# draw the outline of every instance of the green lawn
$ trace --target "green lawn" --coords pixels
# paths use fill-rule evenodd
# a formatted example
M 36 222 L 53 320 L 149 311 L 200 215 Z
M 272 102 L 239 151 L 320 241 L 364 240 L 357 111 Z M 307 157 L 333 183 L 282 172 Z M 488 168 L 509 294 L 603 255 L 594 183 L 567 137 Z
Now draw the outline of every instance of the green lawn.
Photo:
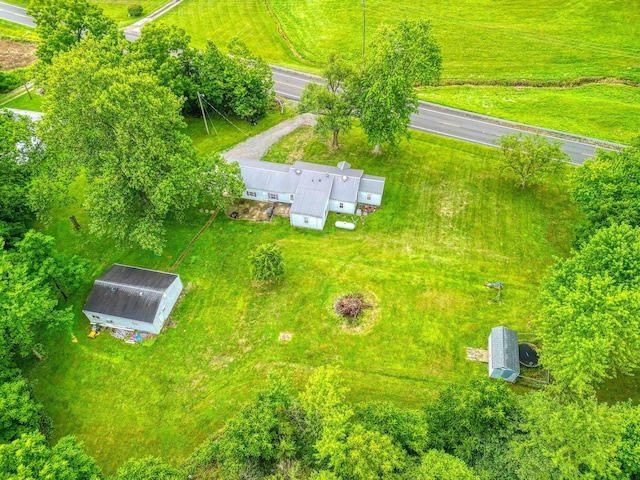
M 529 1 L 461 0 L 457 2 L 438 0 L 427 2 L 380 0 L 366 3 L 367 37 L 371 38 L 380 22 L 393 23 L 405 18 L 431 19 L 436 35 L 443 48 L 444 78 L 489 79 L 564 79 L 595 75 L 625 77 L 640 80 L 640 47 L 637 42 L 640 32 L 640 9 L 634 0 L 587 0 L 579 2 L 560 2 L 556 0 Z M 223 44 L 235 36 L 240 37 L 263 56 L 271 61 L 280 63 L 297 61 L 286 44 L 276 32 L 274 19 L 270 17 L 262 0 L 248 0 L 241 2 L 234 0 L 185 0 L 182 4 L 166 15 L 165 20 L 185 27 L 199 46 L 209 39 Z M 307 60 L 316 64 L 323 62 L 332 50 L 358 57 L 361 51 L 362 37 L 362 2 L 345 2 L 337 0 L 288 0 L 266 2 L 294 47 Z
M 80 178 L 73 187 L 75 199 L 53 211 L 53 221 L 43 229 L 57 238 L 59 249 L 84 255 L 92 262 L 84 287 L 72 297 L 77 315 L 74 330 L 76 344 L 67 333 L 49 341 L 47 360 L 33 367 L 29 376 L 37 381 L 36 394 L 53 418 L 56 438 L 70 433 L 79 437 L 108 473 L 130 456 L 158 455 L 175 462 L 187 456 L 198 443 L 218 429 L 264 383 L 270 371 L 286 372 L 299 385 L 317 365 L 340 364 L 354 401 L 389 399 L 403 405 L 417 406 L 451 383 L 486 374 L 486 366 L 465 360 L 464 346 L 484 347 L 490 327 L 502 324 L 529 332 L 539 281 L 554 257 L 567 255 L 575 213 L 569 205 L 564 182 L 559 180 L 544 187 L 522 190 L 496 176 L 496 150 L 416 133 L 397 153 L 372 157 L 359 129 L 342 138 L 343 148 L 333 153 L 306 128 L 285 139 L 267 155 L 276 162 L 296 157 L 332 165 L 344 159 L 372 174 L 387 176 L 383 207 L 352 232 L 334 229 L 335 214 L 331 214 L 324 232 L 294 229 L 282 218 L 270 224 L 235 221 L 220 215 L 198 241 L 178 269 L 188 292 L 173 314 L 178 327 L 169 328 L 150 345 L 127 345 L 105 334 L 92 341 L 85 338 L 89 322 L 79 313 L 93 279 L 114 262 L 167 270 L 208 217 L 195 211 L 189 212 L 183 225 L 171 224 L 164 255 L 156 256 L 93 238 L 86 230 L 87 219 L 80 206 L 84 184 Z M 329 309 L 337 295 L 353 291 L 364 292 L 376 299 L 375 323 L 366 334 L 355 335 L 342 331 Z M 284 251 L 287 275 L 279 286 L 255 287 L 249 279 L 247 255 L 262 242 L 276 242 Z M 203 150 L 217 147 L 215 139 L 204 135 L 202 124 L 193 120 L 189 130 Z M 484 281 L 504 281 L 504 304 L 488 303 L 495 293 L 482 287 Z M 277 113 L 253 128 L 261 131 L 280 117 Z M 76 233 L 67 217 L 74 214 L 84 227 Z M 293 332 L 291 343 L 278 343 L 279 332 Z M 231 143 L 221 132 L 219 144 Z
M 117 21 L 120 26 L 124 26 L 133 23 L 140 18 L 132 18 L 128 17 L 128 6 L 135 3 L 141 5 L 143 8 L 143 16 L 147 15 L 166 3 L 169 1 L 167 0 L 91 0 L 91 2 L 100 6 L 103 10 L 105 14 Z
M 6 21 L 0 19 L 0 38 L 19 41 L 33 41 L 37 39 L 34 29 L 29 27 L 24 26 L 11 22 Z
M 0 108 L 11 108 L 35 111 L 41 111 L 42 96 L 36 94 L 33 88 L 30 89 L 31 94 L 31 98 L 25 93 L 17 97 L 6 103 L 3 103 L 3 99 L 4 98 L 0 97 Z
M 421 99 L 453 107 L 497 117 L 592 137 L 624 143 L 628 143 L 635 137 L 640 136 L 640 88 L 620 85 L 589 85 L 575 88 L 539 88 L 462 86 L 427 88 L 420 92 Z

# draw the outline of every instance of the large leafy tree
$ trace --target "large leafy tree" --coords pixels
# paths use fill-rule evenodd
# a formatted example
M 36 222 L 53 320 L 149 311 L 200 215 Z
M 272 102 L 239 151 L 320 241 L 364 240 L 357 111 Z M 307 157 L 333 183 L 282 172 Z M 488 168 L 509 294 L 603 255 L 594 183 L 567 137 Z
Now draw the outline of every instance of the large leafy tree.
M 6 362 L 16 353 L 26 357 L 34 348 L 41 348 L 37 341 L 43 330 L 64 328 L 72 321 L 73 315 L 70 309 L 59 309 L 59 303 L 61 298 L 56 292 L 50 282 L 50 278 L 47 269 L 41 271 L 33 265 L 31 259 L 20 254 L 20 243 L 17 251 L 0 251 L 0 319 L 0 361 Z M 55 253 L 56 261 L 64 261 L 61 256 Z M 50 263 L 49 258 L 41 256 L 45 262 Z
M 0 386 L 0 444 L 8 443 L 18 438 L 23 434 L 31 431 L 41 429 L 42 433 L 49 434 L 48 429 L 49 423 L 48 418 L 44 415 L 42 405 L 34 400 L 30 383 L 25 379 L 18 376 L 9 381 L 3 382 Z
M 129 54 L 125 56 L 125 62 L 133 68 L 139 68 L 144 65 L 148 65 L 151 71 L 158 80 L 159 85 L 167 87 L 178 97 L 184 97 L 193 101 L 195 97 L 195 90 L 194 77 L 196 73 L 195 52 L 190 46 L 190 38 L 182 28 L 157 22 L 149 22 L 142 28 L 140 37 L 137 41 L 130 43 Z
M 517 464 L 520 478 L 546 479 L 550 478 L 579 479 L 619 478 L 620 470 L 616 454 L 621 444 L 622 421 L 619 414 L 605 404 L 600 404 L 593 398 L 583 400 L 579 402 L 563 402 L 544 392 L 538 392 L 524 397 L 522 403 L 524 413 L 522 427 L 526 434 L 512 443 L 511 460 Z
M 511 432 L 510 427 L 517 422 L 519 411 L 516 398 L 503 381 L 497 382 L 486 379 L 475 379 L 465 386 L 451 386 L 442 391 L 437 399 L 424 408 L 430 430 L 430 439 L 431 447 L 452 454 L 470 464 L 478 462 L 486 453 L 492 439 L 508 437 Z
M 35 431 L 24 435 L 8 444 L 0 445 L 0 479 L 12 479 L 47 480 L 55 479 L 76 480 L 97 480 L 101 477 L 101 473 L 94 459 L 89 456 L 83 451 L 82 444 L 73 437 L 62 437 L 55 446 L 49 447 L 44 436 L 40 432 Z
M 456 457 L 448 454 L 442 451 L 435 450 L 431 450 L 422 456 L 420 465 L 411 477 L 416 480 L 478 480 L 479 477 L 473 473 L 473 472 L 463 461 Z
M 394 27 L 387 25 L 380 26 L 368 50 L 362 73 L 350 92 L 357 106 L 357 115 L 370 143 L 375 146 L 374 152 L 379 152 L 381 143 L 387 143 L 393 147 L 397 145 L 400 139 L 408 135 L 408 128 L 411 114 L 417 111 L 417 96 L 412 87 L 417 84 L 427 85 L 435 82 L 440 78 L 442 58 L 440 48 L 433 35 L 430 23 L 422 20 L 404 20 Z
M 303 113 L 310 112 L 317 115 L 317 122 L 315 126 L 316 133 L 323 135 L 331 134 L 332 138 L 332 147 L 337 150 L 339 146 L 338 138 L 340 133 L 345 133 L 351 128 L 353 115 L 355 110 L 353 99 L 346 91 L 349 87 L 348 83 L 355 78 L 355 69 L 340 55 L 332 54 L 329 58 L 328 64 L 323 74 L 326 83 L 322 85 L 311 82 L 306 85 L 299 104 L 299 111 Z
M 617 223 L 627 223 L 634 226 L 640 225 L 640 165 L 640 143 L 633 147 L 619 152 L 599 150 L 595 159 L 586 161 L 582 168 L 575 170 L 573 177 L 575 185 L 571 193 L 571 197 L 585 217 L 585 222 L 581 229 L 579 241 L 584 241 L 599 229 Z
M 561 142 L 550 140 L 540 135 L 511 134 L 500 137 L 499 141 L 501 149 L 501 169 L 506 176 L 515 178 L 520 186 L 524 188 L 536 182 L 547 173 L 553 171 L 558 162 L 568 162 L 570 157 L 561 150 Z
M 37 26 L 36 31 L 39 41 L 36 53 L 39 59 L 46 64 L 50 64 L 57 53 L 68 51 L 90 33 L 97 38 L 109 35 L 118 36 L 117 26 L 114 21 L 105 16 L 100 8 L 86 0 L 31 0 L 26 13 L 32 16 Z
M 47 71 L 45 78 L 47 93 L 42 105 L 47 114 L 40 126 L 41 135 L 47 146 L 48 159 L 41 169 L 45 179 L 37 184 L 39 188 L 34 203 L 43 211 L 53 185 L 64 189 L 68 180 L 83 172 L 88 181 L 84 204 L 91 219 L 89 230 L 98 236 L 114 238 L 119 243 L 132 242 L 155 252 L 162 251 L 167 216 L 180 216 L 181 212 L 205 199 L 217 199 L 218 207 L 232 200 L 243 188 L 237 165 L 229 165 L 218 156 L 199 158 L 191 141 L 183 132 L 184 122 L 180 114 L 182 103 L 167 87 L 160 86 L 144 65 L 141 72 L 122 60 L 124 46 L 119 40 L 88 38 L 71 51 L 58 55 Z
M 2 181 L 0 185 L 0 237 L 4 238 L 6 247 L 12 246 L 26 231 L 34 216 L 28 201 L 28 189 L 33 170 L 30 159 L 43 154 L 41 142 L 37 141 L 34 136 L 34 128 L 32 122 L 26 117 L 21 116 L 17 118 L 9 111 L 0 111 L 0 177 Z
M 541 290 L 542 309 L 539 322 L 539 330 L 543 340 L 541 360 L 567 391 L 580 396 L 589 394 L 598 383 L 621 372 L 629 372 L 640 365 L 640 360 L 637 353 L 640 348 L 640 227 L 631 227 L 627 225 L 616 225 L 599 231 L 570 258 L 555 265 Z

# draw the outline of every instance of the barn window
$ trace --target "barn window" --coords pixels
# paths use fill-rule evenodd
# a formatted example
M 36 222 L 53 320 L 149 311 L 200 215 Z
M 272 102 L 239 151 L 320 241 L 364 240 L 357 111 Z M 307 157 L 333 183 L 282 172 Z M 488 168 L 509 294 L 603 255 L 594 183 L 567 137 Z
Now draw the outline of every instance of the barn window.
M 304 223 L 307 224 L 309 223 L 309 217 L 304 217 Z
M 248 196 L 253 197 L 257 197 L 257 196 L 256 192 L 251 191 L 247 191 L 246 194 Z
M 278 200 L 278 196 L 277 194 L 269 193 L 268 196 L 269 199 L 272 200 Z

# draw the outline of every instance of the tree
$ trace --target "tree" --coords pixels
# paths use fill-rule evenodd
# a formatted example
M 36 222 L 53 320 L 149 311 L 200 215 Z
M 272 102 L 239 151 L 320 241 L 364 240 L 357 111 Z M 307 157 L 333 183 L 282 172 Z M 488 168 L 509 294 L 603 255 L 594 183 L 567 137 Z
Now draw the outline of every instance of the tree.
M 87 268 L 87 261 L 77 256 L 68 257 L 57 252 L 54 247 L 55 242 L 54 238 L 30 229 L 25 235 L 23 239 L 17 242 L 14 258 L 28 267 L 27 274 L 35 278 L 39 278 L 44 285 L 54 286 L 64 299 L 68 300 L 68 294 L 79 287 Z
M 501 159 L 501 169 L 508 176 L 515 177 L 522 188 L 524 188 L 538 180 L 560 162 L 569 162 L 569 156 L 561 151 L 561 142 L 551 140 L 539 135 L 511 134 L 513 135 L 503 135 L 499 140 L 502 154 Z
M 104 15 L 101 9 L 85 0 L 31 0 L 26 12 L 33 17 L 36 25 L 36 33 L 39 39 L 36 55 L 44 64 L 50 64 L 57 53 L 69 51 L 76 44 L 90 34 L 98 38 L 105 36 L 119 36 L 115 22 Z
M 274 96 L 272 89 L 273 85 L 272 74 L 270 67 L 262 58 L 256 55 L 239 39 L 235 38 L 228 45 L 229 54 L 225 61 L 225 97 L 223 101 L 231 112 L 241 118 L 256 117 L 260 118 L 265 115 Z
M 26 117 L 21 116 L 16 119 L 10 111 L 0 111 L 0 177 L 2 181 L 0 185 L 0 237 L 5 239 L 5 247 L 11 247 L 26 231 L 29 225 L 34 219 L 34 214 L 28 203 L 28 190 L 33 168 L 28 159 L 42 154 L 42 144 L 34 139 L 34 128 L 32 122 Z
M 527 434 L 512 443 L 512 460 L 517 464 L 521 478 L 548 479 L 546 478 L 583 479 L 619 478 L 619 464 L 615 456 L 621 442 L 622 423 L 619 414 L 605 404 L 600 404 L 593 398 L 577 402 L 564 403 L 544 392 L 528 394 L 522 401 L 524 416 L 523 429 Z
M 149 456 L 137 460 L 131 459 L 124 463 L 118 470 L 116 474 L 115 480 L 129 480 L 133 479 L 138 480 L 182 480 L 184 476 L 181 471 L 164 462 L 162 459 Z
M 433 36 L 430 23 L 422 20 L 404 20 L 395 27 L 380 25 L 370 46 L 361 75 L 349 91 L 357 106 L 357 115 L 371 145 L 375 145 L 374 153 L 379 153 L 381 143 L 386 143 L 395 147 L 401 138 L 408 135 L 408 128 L 411 114 L 417 111 L 417 96 L 412 87 L 417 84 L 426 85 L 433 83 L 439 79 L 442 60 L 440 48 Z
M 622 418 L 622 432 L 621 441 L 616 456 L 617 459 L 620 464 L 621 474 L 621 478 L 627 480 L 636 479 L 640 477 L 640 407 L 634 406 L 629 403 L 615 405 L 616 411 L 619 412 Z
M 591 394 L 595 385 L 607 378 L 611 378 L 619 372 L 629 372 L 640 365 L 637 352 L 640 347 L 640 227 L 633 228 L 627 225 L 619 225 L 600 230 L 577 252 L 563 262 L 556 263 L 542 287 L 540 299 L 542 306 L 538 327 L 543 343 L 541 362 L 553 372 L 555 378 L 567 391 L 579 396 Z
M 515 397 L 502 380 L 498 382 L 487 379 L 474 379 L 467 386 L 454 385 L 443 390 L 435 401 L 425 407 L 425 412 L 430 431 L 431 448 L 444 451 L 453 455 L 472 465 L 481 459 L 491 438 L 508 437 L 511 432 L 508 427 L 516 423 L 520 412 Z
M 600 228 L 609 226 L 618 223 L 626 223 L 633 226 L 640 226 L 640 174 L 640 145 L 636 145 L 620 152 L 598 150 L 595 159 L 586 161 L 582 168 L 576 169 L 573 174 L 574 187 L 571 193 L 571 199 L 577 204 L 579 211 L 585 216 L 585 221 L 579 232 L 579 241 L 585 241 Z
M 252 279 L 259 281 L 276 281 L 280 280 L 284 273 L 284 262 L 282 252 L 278 246 L 274 244 L 262 244 L 253 252 L 250 258 L 251 263 Z
M 45 428 L 49 426 L 47 417 L 43 414 L 43 408 L 41 404 L 35 401 L 32 395 L 32 387 L 26 379 L 18 376 L 11 380 L 0 384 L 0 444 L 8 443 L 33 430 L 46 430 L 41 433 L 48 434 L 48 430 Z
M 182 28 L 157 22 L 149 22 L 142 28 L 140 37 L 137 41 L 130 43 L 129 54 L 124 57 L 125 63 L 132 68 L 144 68 L 148 64 L 150 72 L 157 78 L 159 85 L 167 87 L 178 97 L 195 99 L 195 92 L 196 88 L 194 83 L 195 67 L 194 63 L 195 51 L 189 46 L 190 38 Z
M 70 309 L 62 310 L 58 308 L 59 301 L 56 295 L 47 284 L 47 279 L 34 274 L 29 261 L 23 263 L 14 252 L 0 251 L 0 300 L 0 317 L 2 321 L 0 325 L 0 359 L 6 361 L 12 357 L 15 352 L 25 357 L 35 348 L 41 348 L 37 342 L 38 337 L 44 329 L 59 329 L 68 326 L 74 317 Z
M 436 450 L 431 450 L 422 456 L 420 465 L 415 475 L 411 477 L 417 480 L 478 480 L 478 478 L 468 466 L 461 460 L 444 452 Z
M 91 219 L 89 230 L 100 237 L 111 237 L 119 243 L 132 242 L 159 254 L 163 247 L 166 221 L 170 215 L 180 219 L 183 211 L 205 200 L 230 201 L 241 189 L 239 166 L 227 164 L 217 156 L 206 158 L 198 157 L 190 138 L 183 133 L 184 121 L 180 114 L 182 102 L 165 87 L 159 86 L 153 76 L 125 66 L 122 59 L 124 44 L 107 39 L 100 41 L 88 38 L 71 51 L 58 55 L 49 68 L 45 80 L 48 93 L 42 104 L 47 114 L 40 126 L 41 135 L 47 146 L 47 159 L 33 204 L 42 212 L 47 208 L 53 186 L 64 192 L 69 181 L 82 171 L 88 180 L 84 205 Z
M 356 411 L 356 420 L 368 429 L 389 436 L 395 444 L 403 448 L 403 450 L 412 455 L 418 456 L 426 452 L 429 441 L 426 419 L 423 412 L 400 408 L 388 402 L 370 402 L 365 404 Z
M 54 479 L 77 480 L 98 480 L 101 474 L 95 460 L 84 453 L 81 443 L 74 438 L 69 436 L 61 438 L 55 446 L 49 447 L 44 436 L 38 432 L 31 432 L 10 443 L 0 445 L 0 478 L 7 479 L 49 480 Z
M 328 64 L 323 74 L 325 85 L 321 85 L 311 82 L 305 86 L 298 108 L 301 113 L 311 112 L 317 116 L 317 122 L 315 126 L 315 133 L 322 135 L 332 134 L 332 147 L 337 150 L 339 147 L 338 134 L 347 132 L 351 127 L 352 119 L 355 109 L 352 98 L 347 93 L 348 83 L 354 79 L 355 71 L 351 65 L 340 55 L 332 54 L 329 58 Z

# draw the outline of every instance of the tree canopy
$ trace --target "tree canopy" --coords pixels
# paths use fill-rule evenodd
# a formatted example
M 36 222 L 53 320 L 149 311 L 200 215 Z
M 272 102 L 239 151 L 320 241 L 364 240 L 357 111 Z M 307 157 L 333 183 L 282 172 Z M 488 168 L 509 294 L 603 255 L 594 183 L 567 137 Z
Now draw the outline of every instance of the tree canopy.
M 585 221 L 580 230 L 578 241 L 585 241 L 600 228 L 605 227 L 618 223 L 626 223 L 633 226 L 640 226 L 640 166 L 640 144 L 622 151 L 610 151 L 598 150 L 595 159 L 586 161 L 582 168 L 576 169 L 573 175 L 574 187 L 571 193 L 572 200 L 576 203 L 580 212 L 584 214 Z
M 28 200 L 29 187 L 33 170 L 29 160 L 43 154 L 42 144 L 34 138 L 35 129 L 29 118 L 22 116 L 15 118 L 11 112 L 2 110 L 0 114 L 0 177 L 2 181 L 0 185 L 0 237 L 4 238 L 6 247 L 12 246 L 25 232 L 34 219 L 34 215 Z
M 542 178 L 544 174 L 553 171 L 558 162 L 566 162 L 570 159 L 561 149 L 561 142 L 550 140 L 540 135 L 513 134 L 500 137 L 499 141 L 501 149 L 501 166 L 503 173 L 510 177 L 514 177 L 523 189 Z
M 58 55 L 47 70 L 45 78 L 47 93 L 42 105 L 47 114 L 41 123 L 39 132 L 47 146 L 47 161 L 40 171 L 42 176 L 34 203 L 42 211 L 47 208 L 52 187 L 65 190 L 69 181 L 82 172 L 88 180 L 84 204 L 91 219 L 89 230 L 98 236 L 114 238 L 118 243 L 131 242 L 158 253 L 164 244 L 165 223 L 170 215 L 179 218 L 182 211 L 206 199 L 222 202 L 230 201 L 243 187 L 237 165 L 229 165 L 218 156 L 203 158 L 198 156 L 189 137 L 183 133 L 184 121 L 180 114 L 182 103 L 167 87 L 160 86 L 151 74 L 131 67 L 123 61 L 123 46 L 119 40 L 87 38 L 72 50 Z
M 349 82 L 353 81 L 356 73 L 354 68 L 340 55 L 332 54 L 329 58 L 326 68 L 323 74 L 325 85 L 321 85 L 311 82 L 306 85 L 301 98 L 298 109 L 301 113 L 311 112 L 317 116 L 317 122 L 315 126 L 316 133 L 323 135 L 332 134 L 332 148 L 339 149 L 338 134 L 347 132 L 351 127 L 355 106 L 352 99 L 348 93 Z
M 542 308 L 538 325 L 544 345 L 540 359 L 546 367 L 552 370 L 556 379 L 569 391 L 580 396 L 590 394 L 598 383 L 621 372 L 629 372 L 640 365 L 637 353 L 640 348 L 640 227 L 631 227 L 627 225 L 616 225 L 600 230 L 569 259 L 556 263 L 541 289 Z
M 86 0 L 31 0 L 26 12 L 33 17 L 36 25 L 36 33 L 39 39 L 36 55 L 44 64 L 50 64 L 57 53 L 68 51 L 89 34 L 99 38 L 110 35 L 119 36 L 115 22 L 103 14 L 102 9 Z
M 368 49 L 362 72 L 351 91 L 357 110 L 357 115 L 370 144 L 375 145 L 378 152 L 381 143 L 387 143 L 392 147 L 396 146 L 402 137 L 407 137 L 411 114 L 417 111 L 417 97 L 413 88 L 415 84 L 427 85 L 435 82 L 440 78 L 442 59 L 440 48 L 433 35 L 430 23 L 422 20 L 404 20 L 394 27 L 387 25 L 380 25 Z

